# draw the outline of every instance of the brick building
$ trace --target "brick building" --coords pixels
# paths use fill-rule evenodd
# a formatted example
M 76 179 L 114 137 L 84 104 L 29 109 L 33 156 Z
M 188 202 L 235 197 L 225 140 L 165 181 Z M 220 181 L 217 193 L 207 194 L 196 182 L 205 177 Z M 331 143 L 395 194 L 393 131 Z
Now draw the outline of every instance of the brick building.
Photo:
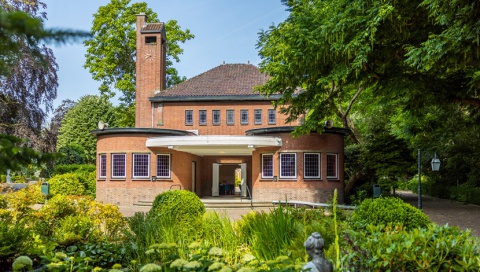
M 235 192 L 243 196 L 251 196 L 254 201 L 289 200 L 299 200 L 319 202 L 330 201 L 334 188 L 339 190 L 339 202 L 343 202 L 344 179 L 343 175 L 344 137 L 347 131 L 337 128 L 327 128 L 323 134 L 314 133 L 294 138 L 290 134 L 297 124 L 286 123 L 286 117 L 272 106 L 272 102 L 280 97 L 273 96 L 266 97 L 255 92 L 254 87 L 265 83 L 268 77 L 251 64 L 223 64 L 166 90 L 165 61 L 166 36 L 163 23 L 146 23 L 146 15 L 137 15 L 136 113 L 135 128 L 109 128 L 92 131 L 97 137 L 97 200 L 114 204 L 129 205 L 141 200 L 153 200 L 156 195 L 171 188 L 191 190 L 201 197 L 235 194 L 233 186 L 235 179 L 240 179 L 242 185 Z

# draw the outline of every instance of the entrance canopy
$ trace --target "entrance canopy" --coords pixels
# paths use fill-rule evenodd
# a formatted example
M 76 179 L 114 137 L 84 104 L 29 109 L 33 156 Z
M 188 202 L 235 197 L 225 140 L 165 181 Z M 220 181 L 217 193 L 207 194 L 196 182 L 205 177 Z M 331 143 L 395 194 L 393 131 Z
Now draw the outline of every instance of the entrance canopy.
M 186 152 L 201 156 L 217 156 L 234 155 L 238 156 L 243 155 L 252 155 L 252 151 L 254 151 L 256 147 L 264 147 L 273 146 L 282 147 L 282 141 L 280 137 L 264 136 L 229 136 L 211 135 L 209 136 L 170 136 L 150 138 L 146 140 L 146 147 L 166 147 L 174 150 Z

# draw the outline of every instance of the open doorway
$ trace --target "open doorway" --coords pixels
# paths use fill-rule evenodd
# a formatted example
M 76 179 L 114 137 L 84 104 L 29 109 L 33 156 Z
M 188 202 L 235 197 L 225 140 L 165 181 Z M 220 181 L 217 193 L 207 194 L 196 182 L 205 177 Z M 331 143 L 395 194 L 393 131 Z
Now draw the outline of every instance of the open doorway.
M 213 163 L 213 169 L 212 196 L 244 196 L 242 185 L 246 183 L 246 164 L 221 164 Z

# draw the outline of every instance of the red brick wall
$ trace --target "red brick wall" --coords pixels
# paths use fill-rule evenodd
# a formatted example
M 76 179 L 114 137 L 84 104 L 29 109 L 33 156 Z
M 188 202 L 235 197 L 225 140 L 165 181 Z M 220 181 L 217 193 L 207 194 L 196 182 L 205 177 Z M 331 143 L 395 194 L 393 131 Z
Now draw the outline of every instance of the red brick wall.
M 153 200 L 157 194 L 170 189 L 174 184 L 173 188 L 178 189 L 180 184 L 181 189 L 192 190 L 192 161 L 197 161 L 196 190 L 196 194 L 201 194 L 202 182 L 201 176 L 202 162 L 202 158 L 185 152 L 180 152 L 166 148 L 154 148 L 150 149 L 145 147 L 146 139 L 152 137 L 152 135 L 133 134 L 120 134 L 118 135 L 104 135 L 98 136 L 97 147 L 97 155 L 102 154 L 107 154 L 107 175 L 106 179 L 99 179 L 97 170 L 97 200 L 120 205 L 130 205 L 140 200 Z M 157 154 L 171 154 L 171 179 L 157 179 L 156 183 L 148 179 L 132 179 L 132 157 L 134 153 L 146 153 L 150 154 L 150 176 L 156 175 Z M 126 179 L 111 179 L 111 154 L 118 154 L 126 154 Z
M 337 189 L 339 203 L 343 202 L 344 187 L 343 164 L 344 157 L 343 136 L 338 134 L 329 134 L 325 133 L 321 135 L 315 134 L 300 136 L 294 139 L 287 133 L 283 133 L 279 135 L 282 139 L 282 148 L 258 148 L 253 152 L 252 159 L 252 177 L 253 199 L 258 201 L 287 200 L 296 200 L 316 202 L 327 202 L 332 199 L 334 189 Z M 304 152 L 321 152 L 321 179 L 303 179 L 303 158 Z M 297 153 L 297 179 L 280 179 L 279 166 L 280 168 L 279 158 L 282 152 Z M 277 183 L 270 179 L 262 179 L 261 174 L 261 154 L 266 153 L 273 153 L 274 161 L 274 176 L 277 176 Z M 327 153 L 331 153 L 338 154 L 338 179 L 327 179 L 326 174 L 326 157 Z
M 259 128 L 294 125 L 298 125 L 298 121 L 291 124 L 286 123 L 286 116 L 277 112 L 276 119 L 276 124 L 272 125 L 268 124 L 268 109 L 274 109 L 270 101 L 216 101 L 214 102 L 169 102 L 162 103 L 162 107 L 155 105 L 154 116 L 154 124 L 156 128 L 160 128 L 184 130 L 198 130 L 200 135 L 245 135 L 245 131 L 252 129 Z M 248 109 L 249 119 L 248 125 L 244 125 L 240 124 L 240 110 Z M 226 125 L 226 111 L 231 109 L 235 111 L 234 125 Z M 193 110 L 194 118 L 193 125 L 185 125 L 185 110 Z M 254 124 L 254 109 L 262 109 L 262 124 Z M 199 110 L 207 110 L 207 125 L 199 125 Z M 212 125 L 213 110 L 220 110 L 221 120 L 219 125 Z

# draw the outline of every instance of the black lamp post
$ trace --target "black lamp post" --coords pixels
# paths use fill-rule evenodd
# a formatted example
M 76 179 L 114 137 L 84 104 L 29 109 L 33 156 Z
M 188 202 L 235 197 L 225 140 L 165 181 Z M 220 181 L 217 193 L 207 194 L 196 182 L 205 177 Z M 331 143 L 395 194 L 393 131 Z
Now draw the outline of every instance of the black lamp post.
M 422 195 L 421 176 L 421 151 L 422 150 L 418 149 L 418 207 L 421 211 L 423 209 L 422 200 Z M 432 171 L 439 171 L 440 167 L 440 161 L 437 157 L 436 152 L 431 162 Z

